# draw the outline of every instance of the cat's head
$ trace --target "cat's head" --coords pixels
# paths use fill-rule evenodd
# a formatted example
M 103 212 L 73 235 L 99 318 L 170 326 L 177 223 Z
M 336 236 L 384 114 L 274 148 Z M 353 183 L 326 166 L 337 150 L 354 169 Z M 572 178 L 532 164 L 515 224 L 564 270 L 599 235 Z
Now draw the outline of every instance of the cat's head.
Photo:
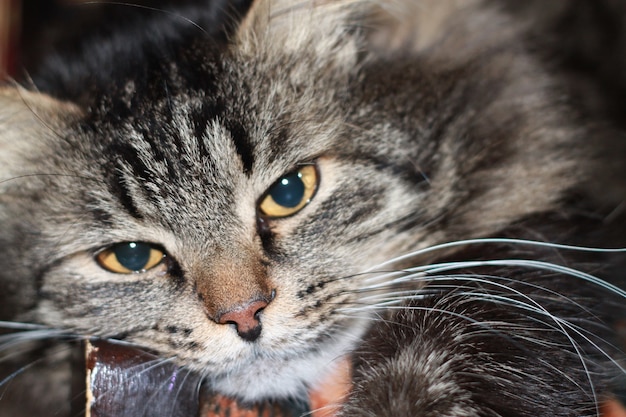
M 15 86 L 0 90 L 0 250 L 1 308 L 4 317 L 35 321 L 87 336 L 122 338 L 154 350 L 213 377 L 221 390 L 249 398 L 288 394 L 315 380 L 329 363 L 347 351 L 369 323 L 369 310 L 349 311 L 368 302 L 358 289 L 366 287 L 367 271 L 404 252 L 455 239 L 488 236 L 520 218 L 551 209 L 577 179 L 572 174 L 579 149 L 577 129 L 565 125 L 562 105 L 548 93 L 553 85 L 516 41 L 513 25 L 492 11 L 466 22 L 457 8 L 424 1 L 441 20 L 428 22 L 411 0 L 387 5 L 364 1 L 314 1 L 261 0 L 255 4 L 227 45 L 214 45 L 201 34 L 142 54 L 142 61 L 120 63 L 121 70 L 103 84 L 85 87 L 86 98 L 73 104 Z M 500 38 L 484 35 L 497 30 Z

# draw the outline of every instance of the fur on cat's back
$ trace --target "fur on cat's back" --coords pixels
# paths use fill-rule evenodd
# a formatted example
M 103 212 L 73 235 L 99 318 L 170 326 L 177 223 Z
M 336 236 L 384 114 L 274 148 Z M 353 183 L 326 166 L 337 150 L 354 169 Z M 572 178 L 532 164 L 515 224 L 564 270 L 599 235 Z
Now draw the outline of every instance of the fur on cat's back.
M 53 381 L 56 391 L 29 401 L 19 413 L 30 415 L 52 409 L 68 414 L 69 350 L 51 348 L 53 336 L 105 338 L 133 343 L 202 375 L 210 389 L 247 401 L 303 396 L 324 379 L 344 354 L 353 356 L 353 385 L 341 413 L 345 416 L 591 416 L 616 387 L 624 358 L 613 327 L 624 314 L 623 292 L 585 273 L 612 279 L 620 276 L 618 256 L 544 245 L 539 242 L 601 247 L 623 245 L 626 228 L 621 210 L 626 196 L 622 111 L 616 105 L 626 83 L 611 69 L 572 65 L 575 60 L 596 64 L 604 58 L 566 43 L 560 19 L 578 10 L 561 2 L 544 10 L 538 1 L 518 7 L 488 0 L 348 1 L 259 0 L 221 37 L 201 28 L 215 22 L 215 17 L 201 9 L 149 14 L 82 42 L 72 51 L 52 54 L 32 76 L 32 82 L 3 87 L 0 94 L 0 311 L 0 318 L 25 328 L 5 340 L 25 347 L 23 353 L 0 347 L 2 374 L 22 369 L 2 385 L 15 387 L 0 395 L 0 416 Z M 296 174 L 311 178 L 307 198 L 293 210 L 272 212 L 263 205 L 273 189 Z M 104 261 L 117 248 L 140 243 L 163 255 L 162 260 L 138 271 L 121 272 Z M 587 21 L 589 34 L 604 34 L 602 25 Z M 46 326 L 29 332 L 28 323 Z M 240 318 L 254 304 L 254 314 Z

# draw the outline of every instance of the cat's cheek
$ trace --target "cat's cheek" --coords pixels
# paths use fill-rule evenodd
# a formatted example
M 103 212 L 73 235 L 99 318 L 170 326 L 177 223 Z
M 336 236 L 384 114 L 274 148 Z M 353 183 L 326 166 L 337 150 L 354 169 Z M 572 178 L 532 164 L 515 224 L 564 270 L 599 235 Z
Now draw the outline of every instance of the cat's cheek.
M 144 274 L 115 274 L 99 268 L 88 254 L 80 254 L 71 257 L 45 271 L 39 291 L 41 301 L 37 307 L 37 321 L 45 324 L 77 333 L 82 336 L 96 336 L 113 337 L 130 334 L 152 327 L 170 310 L 175 301 L 171 287 L 163 271 L 157 270 Z

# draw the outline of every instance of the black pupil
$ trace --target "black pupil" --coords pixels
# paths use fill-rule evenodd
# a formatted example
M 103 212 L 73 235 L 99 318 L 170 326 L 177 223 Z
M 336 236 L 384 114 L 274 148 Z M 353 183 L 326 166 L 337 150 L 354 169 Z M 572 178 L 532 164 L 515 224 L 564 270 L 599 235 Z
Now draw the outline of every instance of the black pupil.
M 284 207 L 292 208 L 298 206 L 302 201 L 305 191 L 305 186 L 298 172 L 295 172 L 280 179 L 277 183 L 272 186 L 269 193 L 276 203 Z
M 114 249 L 114 252 L 118 262 L 124 267 L 132 271 L 140 271 L 144 269 L 149 262 L 151 249 L 150 244 L 130 242 L 117 245 Z

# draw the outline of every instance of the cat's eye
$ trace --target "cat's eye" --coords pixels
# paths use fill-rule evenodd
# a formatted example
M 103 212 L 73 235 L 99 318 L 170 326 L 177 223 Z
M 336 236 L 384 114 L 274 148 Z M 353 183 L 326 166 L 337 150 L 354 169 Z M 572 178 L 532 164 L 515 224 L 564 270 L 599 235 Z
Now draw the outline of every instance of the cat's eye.
M 165 254 L 163 251 L 151 244 L 139 242 L 126 242 L 113 245 L 103 250 L 96 255 L 96 260 L 101 267 L 111 272 L 125 274 L 147 271 L 157 266 L 163 261 Z
M 311 199 L 315 193 L 318 183 L 318 173 L 315 165 L 303 165 L 296 170 L 283 176 L 270 187 L 262 199 L 259 205 L 259 209 L 262 214 L 269 217 L 276 218 L 287 217 L 301 210 Z

